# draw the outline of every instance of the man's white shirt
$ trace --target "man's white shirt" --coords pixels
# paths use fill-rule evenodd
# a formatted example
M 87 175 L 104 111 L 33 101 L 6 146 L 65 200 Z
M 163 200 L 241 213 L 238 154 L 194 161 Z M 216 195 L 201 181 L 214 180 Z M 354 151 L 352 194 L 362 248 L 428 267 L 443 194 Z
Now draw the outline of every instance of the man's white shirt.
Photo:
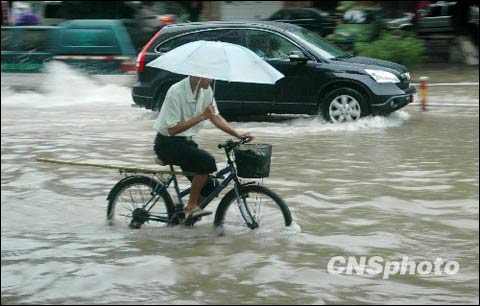
M 195 99 L 195 93 L 192 91 L 190 83 L 190 77 L 188 77 L 176 83 L 168 90 L 159 115 L 154 125 L 155 130 L 165 136 L 170 136 L 168 130 L 169 128 L 173 128 L 180 123 L 187 121 L 201 114 L 209 104 L 213 103 L 215 107 L 215 115 L 219 114 L 215 99 L 214 99 L 211 87 L 207 89 L 198 88 L 198 99 Z M 174 136 L 195 136 L 200 130 L 205 123 L 204 121 L 183 132 Z

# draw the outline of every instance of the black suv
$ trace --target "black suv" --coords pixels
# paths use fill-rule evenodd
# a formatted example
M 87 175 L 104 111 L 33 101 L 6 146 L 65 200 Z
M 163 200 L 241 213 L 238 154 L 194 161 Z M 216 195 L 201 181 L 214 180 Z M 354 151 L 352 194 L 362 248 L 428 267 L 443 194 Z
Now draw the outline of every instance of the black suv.
M 179 24 L 166 26 L 155 35 L 142 50 L 137 59 L 138 80 L 132 90 L 132 97 L 136 104 L 154 110 L 159 110 L 169 87 L 186 76 L 176 74 L 146 66 L 146 64 L 166 52 L 186 43 L 199 40 L 222 41 L 242 45 L 255 51 L 255 41 L 268 40 L 276 49 L 275 55 L 263 58 L 286 76 L 273 85 L 217 81 L 215 95 L 220 112 L 225 115 L 259 115 L 273 113 L 302 114 L 322 114 L 327 120 L 335 122 L 352 121 L 370 114 L 388 114 L 403 107 L 414 100 L 415 88 L 411 86 L 409 71 L 403 66 L 392 62 L 362 57 L 354 57 L 338 48 L 311 31 L 292 24 L 264 21 L 260 22 L 214 22 Z

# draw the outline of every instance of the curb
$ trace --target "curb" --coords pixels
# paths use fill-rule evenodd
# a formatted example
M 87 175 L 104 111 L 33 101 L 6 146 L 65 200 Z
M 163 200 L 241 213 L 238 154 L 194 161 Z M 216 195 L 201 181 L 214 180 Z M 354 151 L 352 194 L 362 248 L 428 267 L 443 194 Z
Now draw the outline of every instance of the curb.
M 480 83 L 478 82 L 459 82 L 455 83 L 430 83 L 429 82 L 428 87 L 441 86 L 479 86 Z M 411 85 L 415 86 L 419 86 L 421 84 L 419 83 L 411 83 Z

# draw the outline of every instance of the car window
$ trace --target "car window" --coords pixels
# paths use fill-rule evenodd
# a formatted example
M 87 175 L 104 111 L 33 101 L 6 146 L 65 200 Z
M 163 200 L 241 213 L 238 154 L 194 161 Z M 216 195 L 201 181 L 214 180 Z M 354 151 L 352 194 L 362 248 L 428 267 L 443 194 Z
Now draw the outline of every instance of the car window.
M 267 59 L 289 60 L 289 54 L 293 51 L 302 51 L 301 49 L 282 36 L 277 34 L 268 32 L 253 30 L 246 30 L 245 34 L 246 38 L 246 47 L 254 52 L 261 57 Z
M 2 28 L 1 31 L 1 50 L 4 51 L 13 51 L 15 48 L 13 40 L 13 35 L 11 29 L 6 29 Z
M 114 39 L 115 35 L 109 30 L 103 30 L 93 29 L 89 30 L 85 29 L 67 29 L 62 35 L 62 41 L 64 46 L 73 47 L 115 47 L 116 43 Z
M 44 18 L 62 18 L 62 9 L 61 4 L 46 4 L 45 7 Z
M 193 33 L 191 34 L 183 35 L 166 41 L 162 43 L 158 46 L 155 49 L 156 52 L 165 53 L 169 51 L 187 43 L 192 42 L 198 40 L 197 35 L 197 33 Z
M 440 3 L 438 4 L 432 4 L 428 7 L 427 16 L 427 17 L 431 17 L 448 16 L 453 14 L 455 9 L 455 6 L 448 3 Z
M 303 28 L 296 29 L 289 30 L 290 34 L 295 36 L 300 39 L 313 50 L 323 57 L 327 59 L 339 58 L 346 57 L 350 57 L 349 53 L 342 50 L 317 34 L 313 32 Z
M 219 41 L 231 43 L 236 44 L 244 45 L 244 43 L 241 35 L 240 34 L 239 30 L 227 29 L 224 29 L 220 30 L 212 30 L 200 32 L 199 31 L 197 39 L 199 40 L 214 41 Z
M 49 47 L 48 48 L 49 38 L 49 30 L 45 29 L 46 30 L 28 30 L 22 31 L 21 36 L 21 40 L 22 42 L 20 47 L 22 51 L 36 52 L 43 51 L 48 51 Z
M 445 10 L 444 8 L 444 15 L 446 15 L 453 16 L 457 11 L 457 6 L 456 2 L 452 3 L 449 3 L 449 4 Z
M 222 29 L 220 30 L 211 30 L 205 31 L 184 35 L 174 38 L 159 45 L 155 50 L 158 52 L 165 53 L 175 48 L 185 44 L 191 42 L 199 40 L 212 41 L 219 41 L 231 43 L 236 44 L 245 45 L 244 39 L 239 30 L 229 29 Z
M 1 51 L 13 51 L 36 52 L 47 52 L 51 51 L 50 42 L 51 28 L 29 27 L 2 27 L 1 34 Z

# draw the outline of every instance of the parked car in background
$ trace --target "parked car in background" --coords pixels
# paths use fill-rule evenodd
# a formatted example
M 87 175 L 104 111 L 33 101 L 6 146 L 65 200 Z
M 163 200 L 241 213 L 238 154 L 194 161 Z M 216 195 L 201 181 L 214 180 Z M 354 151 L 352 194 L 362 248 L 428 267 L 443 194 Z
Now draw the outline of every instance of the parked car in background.
M 334 41 L 338 44 L 345 46 L 348 48 L 357 42 L 369 42 L 375 40 L 379 37 L 381 31 L 385 26 L 384 14 L 383 9 L 375 7 L 369 8 L 356 8 L 348 10 L 344 13 L 341 23 L 335 28 L 334 35 Z
M 62 5 L 63 1 L 41 1 L 39 5 L 40 25 L 58 25 L 64 22 L 66 20 L 63 18 Z
M 89 73 L 112 74 L 132 73 L 135 68 L 135 62 L 136 52 L 127 30 L 122 21 L 118 20 L 97 20 L 74 20 L 68 21 L 58 26 L 1 26 L 1 72 L 41 72 L 46 62 L 53 60 L 61 61 Z
M 394 18 L 386 19 L 385 24 L 385 29 L 394 33 L 398 33 L 401 31 L 413 31 L 413 20 L 414 14 L 409 12 L 402 12 L 400 17 Z
M 42 70 L 45 62 L 51 60 L 53 53 L 53 34 L 54 26 L 1 26 L 1 72 L 38 72 Z
M 313 32 L 293 24 L 263 21 L 264 22 L 213 22 L 182 24 L 166 26 L 151 39 L 139 55 L 137 62 L 137 80 L 132 89 L 132 97 L 136 105 L 158 111 L 162 106 L 166 93 L 170 86 L 185 77 L 147 66 L 150 61 L 181 45 L 198 40 L 220 41 L 238 44 L 255 51 L 258 41 L 268 42 L 276 46 L 276 52 L 271 55 L 266 54 L 264 59 L 286 76 L 273 85 L 216 81 L 215 93 L 217 104 L 221 113 L 225 115 L 257 115 L 273 113 L 302 114 L 322 114 L 327 120 L 335 122 L 352 121 L 371 114 L 387 114 L 399 109 L 413 101 L 416 90 L 410 83 L 409 71 L 403 66 L 392 62 L 362 57 L 355 57 L 337 47 Z
M 58 25 L 63 22 L 70 20 L 89 19 L 114 19 L 122 21 L 130 34 L 131 39 L 137 52 L 139 52 L 151 36 L 166 24 L 175 22 L 175 16 L 165 11 L 159 13 L 153 8 L 162 2 L 150 1 L 152 2 L 144 1 L 42 1 L 38 4 L 41 17 L 41 25 Z
M 311 8 L 285 8 L 276 12 L 270 17 L 265 20 L 283 22 L 294 24 L 305 28 L 317 33 L 322 36 L 332 34 L 339 19 L 339 17 L 323 11 L 317 9 Z
M 457 2 L 438 1 L 440 2 L 433 3 L 429 5 L 425 8 L 421 9 L 416 12 L 415 21 L 415 30 L 419 36 L 423 36 L 433 34 L 445 33 L 449 34 L 454 32 L 453 17 L 456 7 Z
M 65 22 L 61 26 L 54 29 L 53 40 L 53 51 L 54 55 L 51 59 L 60 60 L 74 67 L 92 73 L 113 74 L 132 72 L 134 69 L 134 59 L 137 54 L 129 34 L 124 24 L 121 20 L 104 20 L 100 19 L 90 20 L 73 20 Z
M 425 55 L 431 61 L 436 61 L 440 62 L 449 61 L 451 56 L 452 45 L 456 44 L 457 32 L 456 34 L 453 18 L 457 6 L 457 2 L 437 1 L 439 2 L 432 3 L 416 11 L 414 21 L 414 29 L 418 37 L 422 39 L 426 48 Z

